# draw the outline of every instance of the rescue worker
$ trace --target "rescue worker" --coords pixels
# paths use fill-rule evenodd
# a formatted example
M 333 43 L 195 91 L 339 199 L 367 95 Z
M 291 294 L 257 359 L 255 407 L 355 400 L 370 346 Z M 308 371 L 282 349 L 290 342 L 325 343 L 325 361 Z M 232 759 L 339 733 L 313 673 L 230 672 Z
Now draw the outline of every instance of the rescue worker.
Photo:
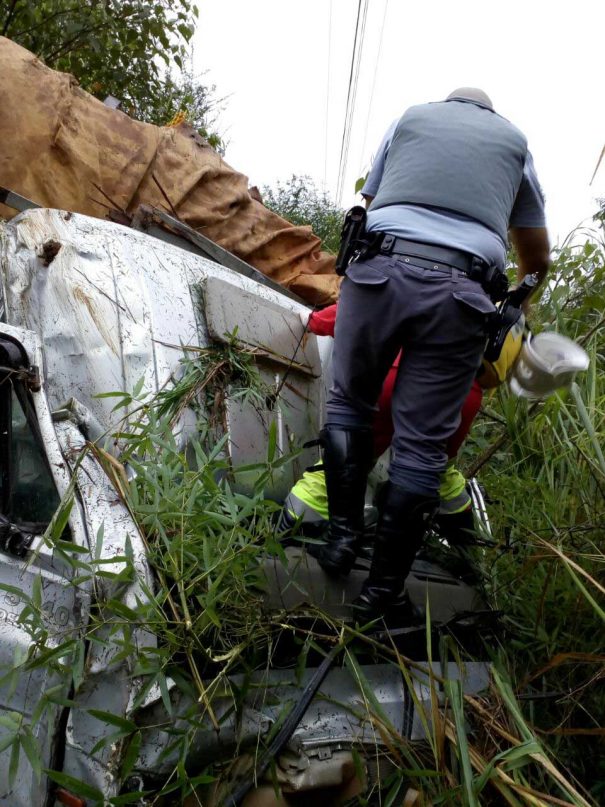
M 460 423 L 456 431 L 447 441 L 448 464 L 440 479 L 439 494 L 440 502 L 436 519 L 439 535 L 447 540 L 450 546 L 461 548 L 473 542 L 475 528 L 471 498 L 464 475 L 456 468 L 455 459 L 480 408 L 484 390 L 491 391 L 507 380 L 521 351 L 525 329 L 525 316 L 520 311 L 512 315 L 501 345 L 494 356 L 488 359 L 484 356 L 480 369 L 462 408 Z M 325 476 L 321 463 L 316 467 L 308 469 L 296 483 L 286 498 L 279 524 L 280 531 L 285 532 L 297 528 L 306 537 L 323 538 L 328 524 L 329 516 Z M 399 361 L 398 355 L 383 384 L 373 423 L 374 445 L 374 459 L 378 459 L 391 444 L 393 433 L 391 410 L 391 398 Z M 314 335 L 334 337 L 337 304 L 333 304 L 304 318 L 305 327 Z
M 474 527 L 471 509 L 471 498 L 466 488 L 466 480 L 455 465 L 455 458 L 468 433 L 481 404 L 483 393 L 482 386 L 476 379 L 462 407 L 460 425 L 447 443 L 448 465 L 440 480 L 440 504 L 438 516 L 442 536 L 450 539 L 458 545 L 469 542 Z M 314 468 L 306 471 L 290 492 L 284 503 L 284 509 L 280 522 L 280 530 L 290 530 L 298 522 L 303 533 L 311 537 L 323 536 L 329 519 L 325 475 L 321 469 Z M 373 420 L 374 460 L 378 460 L 391 444 L 393 433 L 393 425 L 391 411 L 391 400 L 399 362 L 399 354 L 385 378 Z M 338 305 L 334 304 L 319 311 L 312 312 L 306 322 L 307 330 L 316 335 L 333 337 Z M 490 372 L 487 387 L 497 386 L 492 381 L 493 372 Z
M 316 468 L 307 469 L 291 490 L 285 500 L 278 524 L 278 531 L 283 534 L 297 528 L 303 536 L 322 539 L 329 522 L 329 515 L 325 475 L 320 465 Z M 471 496 L 467 489 L 466 480 L 455 464 L 455 458 L 451 458 L 441 479 L 439 490 L 440 502 L 436 518 L 439 535 L 447 540 L 451 547 L 463 547 L 473 543 L 473 536 L 475 529 Z M 316 554 L 316 550 L 309 546 L 309 554 Z
M 373 458 L 372 420 L 383 382 L 399 351 L 403 348 L 392 398 L 394 431 L 389 476 L 380 510 L 370 573 L 356 602 L 361 619 L 383 616 L 398 601 L 414 557 L 422 543 L 428 519 L 438 505 L 439 481 L 447 463 L 446 443 L 457 427 L 462 406 L 478 370 L 495 301 L 506 292 L 504 272 L 508 235 L 517 254 L 520 279 L 532 272 L 542 281 L 549 266 L 549 246 L 545 223 L 543 199 L 524 134 L 494 111 L 490 98 L 480 89 L 462 88 L 451 93 L 445 101 L 411 107 L 387 132 L 362 191 L 368 207 L 367 231 L 373 235 L 372 246 L 348 267 L 341 287 L 333 357 L 333 380 L 322 437 L 330 520 L 326 543 L 318 559 L 328 574 L 347 574 L 353 566 L 362 535 L 365 486 Z

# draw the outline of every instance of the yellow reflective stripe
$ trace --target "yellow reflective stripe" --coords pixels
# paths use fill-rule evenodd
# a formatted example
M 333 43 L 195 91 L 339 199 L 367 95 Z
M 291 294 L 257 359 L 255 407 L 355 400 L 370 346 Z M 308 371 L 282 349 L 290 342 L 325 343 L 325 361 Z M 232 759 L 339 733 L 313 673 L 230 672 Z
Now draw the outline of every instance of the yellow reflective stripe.
M 312 508 L 299 499 L 291 492 L 284 503 L 288 513 L 294 521 L 301 521 L 306 524 L 320 524 L 328 521 L 322 514 L 318 513 Z
M 443 515 L 450 515 L 467 510 L 472 505 L 472 499 L 466 490 L 454 499 L 448 500 L 447 501 L 441 500 L 439 507 L 439 513 Z
M 456 467 L 453 460 L 450 460 L 444 472 L 441 477 L 439 490 L 440 500 L 440 512 L 445 513 L 454 513 L 463 511 L 470 505 L 471 499 L 466 489 L 466 480 L 464 476 Z
M 466 489 L 466 480 L 463 474 L 456 468 L 453 459 L 448 464 L 441 478 L 439 491 L 440 499 L 440 513 L 454 513 L 464 511 L 471 503 L 471 499 Z M 306 471 L 290 492 L 305 505 L 313 510 L 322 518 L 327 520 L 329 516 L 325 475 L 323 471 Z
M 291 493 L 313 510 L 322 518 L 327 520 L 329 515 L 326 484 L 324 470 L 318 471 L 306 471 L 301 478 L 292 489 Z

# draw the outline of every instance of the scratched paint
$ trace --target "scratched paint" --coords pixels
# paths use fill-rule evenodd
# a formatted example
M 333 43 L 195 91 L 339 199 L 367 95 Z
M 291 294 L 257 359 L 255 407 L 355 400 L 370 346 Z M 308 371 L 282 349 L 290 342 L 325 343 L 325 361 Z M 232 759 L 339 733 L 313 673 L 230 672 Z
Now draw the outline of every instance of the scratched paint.
M 279 446 L 314 437 L 324 404 L 328 373 L 329 341 L 310 338 L 298 354 L 302 340 L 301 305 L 233 271 L 118 225 L 51 210 L 32 210 L 0 227 L 0 264 L 7 323 L 0 323 L 0 330 L 22 344 L 31 363 L 43 368 L 43 386 L 32 397 L 41 439 L 59 496 L 66 493 L 73 475 L 78 498 L 69 520 L 70 539 L 91 557 L 101 525 L 105 533 L 100 558 L 107 561 L 125 556 L 131 546 L 137 575 L 125 585 L 103 577 L 70 586 L 71 569 L 38 537 L 26 563 L 0 552 L 0 580 L 31 597 L 36 577 L 42 580 L 42 610 L 50 644 L 85 634 L 92 604 L 116 597 L 133 609 L 153 588 L 153 578 L 138 528 L 94 457 L 89 454 L 76 470 L 73 463 L 85 442 L 77 421 L 95 418 L 107 428 L 112 426 L 111 402 L 93 397 L 99 392 L 131 389 L 141 377 L 148 392 L 156 391 L 177 371 L 185 344 L 204 346 L 239 324 L 247 342 L 262 348 L 261 373 L 285 393 L 283 402 L 260 413 L 227 401 L 226 415 L 233 458 L 263 459 L 269 418 L 277 416 Z M 53 743 L 62 745 L 64 771 L 99 789 L 108 800 L 119 793 L 123 740 L 108 743 L 91 755 L 92 748 L 115 729 L 89 715 L 88 709 L 100 709 L 127 718 L 144 681 L 133 674 L 132 659 L 120 658 L 119 630 L 104 646 L 89 644 L 83 676 L 63 732 L 59 707 L 50 705 L 35 727 L 43 768 L 51 766 Z M 287 765 L 282 759 L 284 781 L 300 791 L 338 782 L 344 754 L 353 742 L 380 742 L 365 719 L 353 717 L 361 693 L 348 671 L 336 669 L 329 674 L 322 688 L 333 697 L 314 700 L 292 737 Z M 246 697 L 237 725 L 228 701 L 220 737 L 201 713 L 199 730 L 192 739 L 190 764 L 201 765 L 269 732 L 280 716 L 281 703 L 297 698 L 312 669 L 295 685 L 291 670 L 266 670 Z M 410 740 L 426 738 L 418 709 L 431 709 L 431 694 L 424 681 L 417 681 L 412 699 L 395 667 L 365 666 L 362 672 L 391 721 Z M 0 685 L 0 713 L 20 712 L 28 719 L 42 693 L 51 687 L 63 686 L 59 696 L 68 697 L 69 677 L 60 680 L 46 665 L 18 677 L 15 689 Z M 24 807 L 47 802 L 48 782 L 44 775 L 37 780 L 23 753 L 14 790 L 7 792 L 9 753 L 0 753 L 0 807 Z M 9 591 L 0 596 L 0 663 L 7 665 L 30 648 L 31 639 L 18 619 L 25 604 L 17 593 Z M 297 563 L 282 567 L 268 558 L 274 576 L 265 571 L 271 594 L 332 586 L 319 571 L 302 581 Z M 165 753 L 173 738 L 168 732 L 146 732 L 135 769 L 152 776 L 176 761 Z M 466 693 L 478 692 L 487 682 L 487 664 L 467 664 L 462 685 Z M 160 726 L 168 720 L 158 688 L 148 693 L 143 710 Z M 192 704 L 174 691 L 175 727 Z M 155 646 L 155 636 L 135 625 L 133 634 L 139 646 Z M 50 412 L 72 397 L 80 402 L 53 418 Z M 44 244 L 61 244 L 50 259 Z M 119 573 L 119 559 L 103 567 Z M 462 674 L 451 664 L 450 678 Z M 451 584 L 443 588 L 450 597 Z
M 225 417 L 236 434 L 256 434 L 255 443 L 234 439 L 229 443 L 235 464 L 263 461 L 266 455 L 267 423 L 279 416 L 278 450 L 284 452 L 317 436 L 326 394 L 321 369 L 329 355 L 328 340 L 305 335 L 300 313 L 309 313 L 305 306 L 237 272 L 141 232 L 109 222 L 54 210 L 29 210 L 4 225 L 0 244 L 0 261 L 6 298 L 6 321 L 35 332 L 43 342 L 46 390 L 52 410 L 59 408 L 75 396 L 106 429 L 115 429 L 124 413 L 112 411 L 115 399 L 95 397 L 101 392 L 132 391 L 143 378 L 142 394 L 156 392 L 178 374 L 184 346 L 207 346 L 237 329 L 242 343 L 260 348 L 259 365 L 270 367 L 277 362 L 276 388 L 282 393 L 276 412 L 231 406 Z M 271 495 L 285 495 L 301 467 L 317 458 L 308 451 L 297 465 L 287 469 Z M 61 245 L 49 263 L 44 257 L 47 243 Z

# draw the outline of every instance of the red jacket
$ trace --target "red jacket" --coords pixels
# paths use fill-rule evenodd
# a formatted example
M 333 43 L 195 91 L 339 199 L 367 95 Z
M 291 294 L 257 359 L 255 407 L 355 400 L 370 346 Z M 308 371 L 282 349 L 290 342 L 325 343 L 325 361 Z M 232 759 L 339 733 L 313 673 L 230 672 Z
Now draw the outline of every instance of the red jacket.
M 395 360 L 385 379 L 378 402 L 378 411 L 375 417 L 374 426 L 375 456 L 379 457 L 390 445 L 393 435 L 393 426 L 391 412 L 391 401 L 401 353 Z M 450 459 L 455 457 L 469 432 L 473 421 L 480 407 L 483 393 L 482 389 L 475 379 L 464 403 L 461 414 L 461 420 L 457 430 L 449 439 L 447 443 L 447 452 Z M 337 304 L 333 304 L 319 311 L 313 312 L 310 316 L 308 323 L 308 329 L 313 333 L 320 336 L 334 336 L 334 332 L 337 313 Z

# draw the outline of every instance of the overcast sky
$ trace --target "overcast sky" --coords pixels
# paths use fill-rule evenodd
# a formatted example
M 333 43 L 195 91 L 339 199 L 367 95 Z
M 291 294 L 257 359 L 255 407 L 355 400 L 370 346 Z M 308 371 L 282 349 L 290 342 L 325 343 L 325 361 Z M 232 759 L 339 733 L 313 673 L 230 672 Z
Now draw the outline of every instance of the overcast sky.
M 561 4 L 542 0 L 508 0 L 499 3 L 471 0 L 426 0 L 414 4 L 403 0 L 369 0 L 349 148 L 341 202 L 346 208 L 360 199 L 354 193 L 355 180 L 366 172 L 387 126 L 411 104 L 442 99 L 455 87 L 467 85 L 483 87 L 491 97 L 497 110 L 526 133 L 547 201 L 547 217 L 553 242 L 597 211 L 595 198 L 605 196 L 605 160 L 591 188 L 589 183 L 605 140 L 605 95 L 603 85 L 604 0 L 580 0 Z M 228 142 L 226 161 L 249 178 L 252 185 L 271 185 L 294 174 L 309 175 L 336 199 L 358 0 L 258 0 L 199 0 L 200 20 L 194 43 L 194 65 L 227 101 L 218 126 Z

